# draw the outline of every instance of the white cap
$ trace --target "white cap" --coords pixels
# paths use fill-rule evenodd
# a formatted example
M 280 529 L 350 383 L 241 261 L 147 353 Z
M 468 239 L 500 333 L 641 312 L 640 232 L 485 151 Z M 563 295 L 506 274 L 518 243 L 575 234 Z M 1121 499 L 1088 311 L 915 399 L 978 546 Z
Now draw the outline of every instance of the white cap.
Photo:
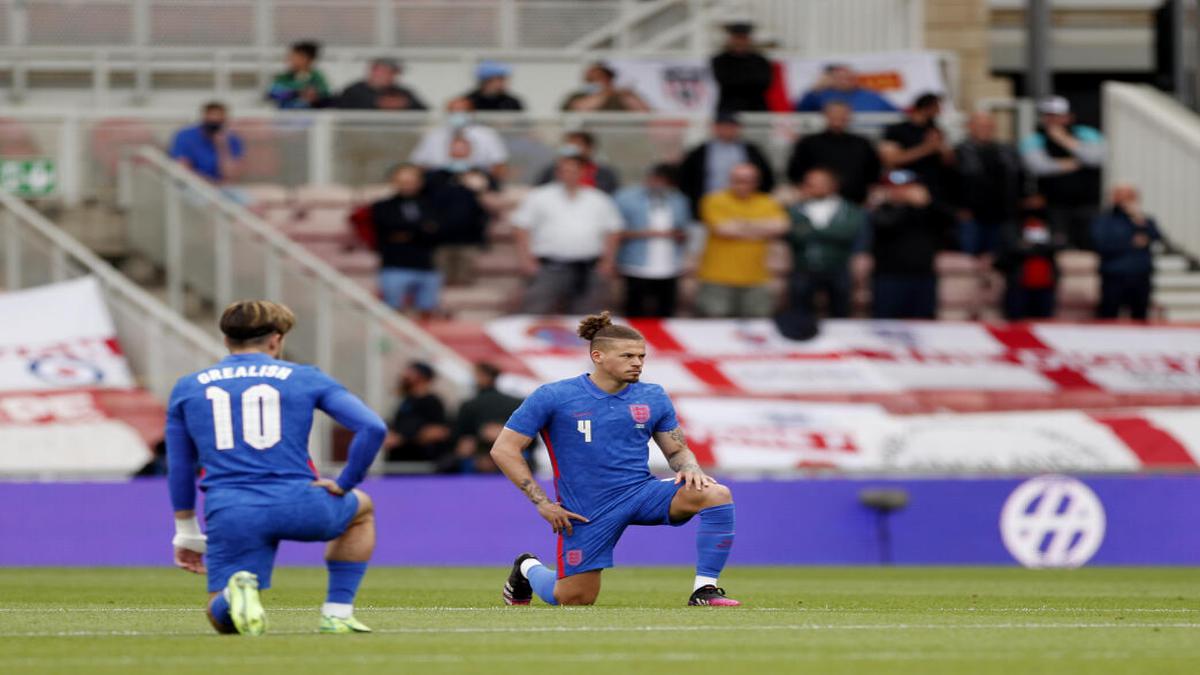
M 1061 96 L 1050 96 L 1042 99 L 1038 102 L 1037 107 L 1038 111 L 1043 114 L 1065 115 L 1070 113 L 1070 105 L 1068 100 Z

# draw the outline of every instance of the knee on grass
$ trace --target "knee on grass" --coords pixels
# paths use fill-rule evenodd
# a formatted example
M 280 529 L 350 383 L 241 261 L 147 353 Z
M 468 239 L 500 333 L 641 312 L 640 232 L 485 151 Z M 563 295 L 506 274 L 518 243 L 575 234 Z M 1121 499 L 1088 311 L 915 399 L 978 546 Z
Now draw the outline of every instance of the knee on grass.
M 560 592 L 556 590 L 555 597 L 560 606 L 589 606 L 595 603 L 598 593 L 592 592 Z

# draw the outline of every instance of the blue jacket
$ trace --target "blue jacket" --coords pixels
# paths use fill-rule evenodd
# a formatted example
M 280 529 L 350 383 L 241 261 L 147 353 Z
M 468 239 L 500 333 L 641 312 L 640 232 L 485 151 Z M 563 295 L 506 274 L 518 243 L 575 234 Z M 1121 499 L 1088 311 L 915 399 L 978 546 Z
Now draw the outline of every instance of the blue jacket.
M 1153 270 L 1153 257 L 1149 246 L 1140 248 L 1134 246 L 1132 240 L 1139 231 L 1147 235 L 1152 242 L 1161 240 L 1161 235 L 1154 219 L 1147 216 L 1144 227 L 1139 228 L 1121 209 L 1114 208 L 1097 216 L 1092 223 L 1093 247 L 1100 256 L 1100 274 L 1125 275 L 1150 275 Z
M 830 101 L 838 101 L 847 104 L 854 112 L 896 112 L 898 108 L 877 92 L 862 87 L 849 92 L 844 92 L 832 89 L 814 90 L 808 92 L 795 104 L 795 109 L 800 112 L 820 112 Z
M 614 198 L 625 225 L 626 231 L 642 231 L 647 230 L 651 203 L 649 194 L 646 188 L 640 185 L 625 188 L 617 192 Z M 623 242 L 618 252 L 617 263 L 622 268 L 645 265 L 649 239 L 632 239 Z M 692 222 L 691 211 L 687 198 L 677 190 L 671 190 L 666 195 L 666 200 L 673 216 L 673 225 L 676 230 L 683 230 Z M 676 265 L 683 266 L 685 246 L 679 243 L 676 247 Z

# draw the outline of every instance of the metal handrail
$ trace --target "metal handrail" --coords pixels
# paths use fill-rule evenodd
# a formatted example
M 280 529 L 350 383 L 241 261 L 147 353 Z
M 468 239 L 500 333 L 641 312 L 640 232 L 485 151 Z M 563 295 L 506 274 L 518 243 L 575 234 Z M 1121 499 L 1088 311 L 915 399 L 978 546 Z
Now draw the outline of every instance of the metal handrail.
M 225 355 L 225 350 L 219 341 L 184 319 L 146 291 L 135 284 L 77 240 L 54 224 L 23 201 L 0 190 L 0 209 L 10 215 L 6 227 L 23 226 L 50 243 L 57 255 L 62 255 L 72 260 L 88 273 L 96 278 L 107 293 L 119 296 L 131 303 L 140 315 L 169 328 L 175 339 L 182 340 L 186 348 L 195 354 L 197 361 L 215 362 Z M 162 379 L 151 374 L 149 389 L 161 399 L 165 399 L 169 389 L 165 384 L 183 373 L 175 373 Z M 19 266 L 10 265 L 6 269 L 5 286 L 13 289 L 21 287 Z M 65 280 L 66 265 L 51 265 L 52 278 L 56 281 Z
M 454 385 L 458 395 L 470 385 L 471 364 L 451 349 L 435 339 L 406 317 L 397 313 L 377 298 L 298 244 L 272 227 L 253 212 L 225 196 L 216 188 L 166 156 L 159 149 L 143 145 L 132 157 L 151 166 L 199 197 L 209 206 L 227 216 L 229 221 L 251 232 L 284 257 L 293 261 L 323 284 L 367 313 L 372 320 L 395 336 L 407 341 L 432 356 Z M 172 276 L 168 269 L 168 297 L 181 297 L 182 290 L 170 288 L 171 283 L 182 284 L 182 279 Z M 383 396 L 382 391 L 368 391 L 366 395 L 370 403 L 378 405 Z

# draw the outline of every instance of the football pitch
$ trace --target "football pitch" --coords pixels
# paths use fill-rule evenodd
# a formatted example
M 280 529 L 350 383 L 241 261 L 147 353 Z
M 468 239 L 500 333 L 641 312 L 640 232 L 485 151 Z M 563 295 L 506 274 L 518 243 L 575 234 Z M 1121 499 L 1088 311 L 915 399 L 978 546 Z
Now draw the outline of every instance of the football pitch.
M 201 614 L 202 579 L 165 568 L 0 569 L 0 673 L 336 673 L 340 672 L 521 673 L 778 673 L 1006 673 L 1200 673 L 1200 569 L 1092 569 L 1061 571 L 979 568 L 732 568 L 721 581 L 745 608 L 683 608 L 690 586 L 690 571 L 682 568 L 630 568 L 609 570 L 598 606 L 589 608 L 501 607 L 500 590 L 508 569 L 372 568 L 359 597 L 358 617 L 377 631 L 371 635 L 319 635 L 315 631 L 324 589 L 323 568 L 277 569 L 272 590 L 265 594 L 270 632 L 261 638 L 214 635 Z

